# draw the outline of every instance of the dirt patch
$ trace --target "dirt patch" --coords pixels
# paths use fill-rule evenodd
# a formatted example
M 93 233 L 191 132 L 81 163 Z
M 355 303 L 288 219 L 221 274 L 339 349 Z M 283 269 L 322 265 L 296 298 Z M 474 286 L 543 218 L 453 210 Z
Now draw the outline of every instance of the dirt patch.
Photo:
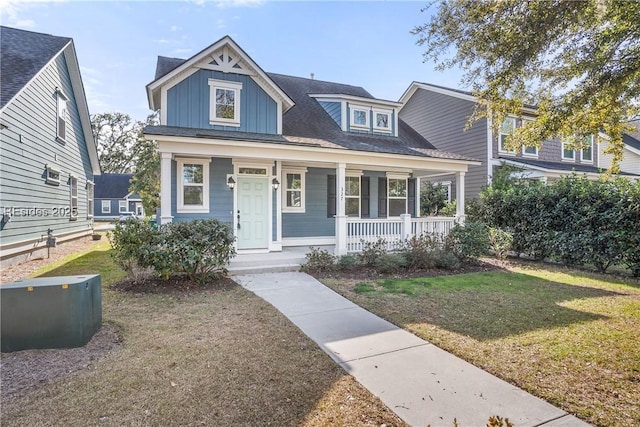
M 148 278 L 135 280 L 131 279 L 126 279 L 111 285 L 111 289 L 116 291 L 133 293 L 138 294 L 156 294 L 169 295 L 178 297 L 185 296 L 194 291 L 211 291 L 228 290 L 237 285 L 234 281 L 227 277 L 207 281 L 203 283 L 199 283 L 189 280 L 186 276 L 171 276 L 168 280 L 164 280 L 157 278 Z
M 22 395 L 57 378 L 77 372 L 87 368 L 91 363 L 104 357 L 117 348 L 123 342 L 119 331 L 114 325 L 104 324 L 102 326 L 87 344 L 82 347 L 67 349 L 51 349 L 25 350 L 9 353 L 1 353 L 0 360 L 1 384 L 1 400 Z

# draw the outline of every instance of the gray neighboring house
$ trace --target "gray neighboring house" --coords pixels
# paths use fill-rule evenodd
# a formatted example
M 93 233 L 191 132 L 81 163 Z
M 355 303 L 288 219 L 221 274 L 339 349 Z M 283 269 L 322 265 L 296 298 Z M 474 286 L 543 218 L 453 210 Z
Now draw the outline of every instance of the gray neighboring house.
M 0 26 L 0 152 L 0 205 L 2 214 L 0 234 L 0 260 L 3 266 L 24 260 L 46 246 L 48 230 L 56 237 L 58 243 L 91 234 L 93 226 L 93 177 L 100 174 L 97 152 L 92 133 L 87 103 L 72 38 L 54 36 Z
M 139 195 L 129 191 L 130 183 L 133 174 L 104 173 L 94 177 L 95 186 L 94 205 L 95 221 L 117 219 L 122 215 L 129 215 L 133 214 L 139 217 L 144 217 L 144 210 L 142 205 L 142 201 Z
M 602 170 L 608 168 L 611 163 L 611 156 L 603 153 L 607 146 L 606 135 L 599 134 L 598 142 L 590 139 L 591 148 L 577 151 L 566 149 L 560 139 L 545 141 L 540 149 L 533 147 L 526 147 L 520 152 L 509 151 L 503 144 L 512 129 L 521 126 L 522 122 L 535 116 L 535 108 L 524 108 L 521 117 L 508 117 L 496 134 L 487 119 L 481 119 L 473 123 L 470 129 L 465 131 L 467 120 L 472 115 L 476 105 L 476 98 L 469 92 L 414 81 L 401 97 L 400 118 L 406 122 L 438 148 L 482 160 L 482 164 L 470 166 L 466 178 L 465 194 L 467 198 L 477 197 L 480 191 L 490 183 L 494 168 L 504 163 L 516 166 L 523 170 L 522 176 L 543 181 L 553 180 L 572 173 L 583 174 L 590 179 L 598 179 Z M 635 179 L 640 179 L 640 145 L 637 134 L 624 135 L 625 149 L 624 159 L 621 165 L 621 174 Z M 452 176 L 444 175 L 430 181 L 442 183 L 455 193 L 455 181 Z

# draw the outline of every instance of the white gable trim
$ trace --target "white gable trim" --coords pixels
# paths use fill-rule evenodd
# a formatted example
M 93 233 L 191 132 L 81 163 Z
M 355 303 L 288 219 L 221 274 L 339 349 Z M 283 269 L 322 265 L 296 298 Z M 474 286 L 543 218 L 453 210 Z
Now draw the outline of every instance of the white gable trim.
M 292 107 L 294 104 L 293 100 L 276 84 L 269 77 L 229 36 L 225 36 L 189 59 L 179 66 L 165 75 L 147 85 L 147 92 L 149 105 L 152 110 L 156 110 L 160 107 L 156 103 L 154 96 L 159 88 L 167 86 L 167 89 L 202 68 L 215 69 L 219 71 L 236 73 L 241 74 L 248 74 L 247 71 L 254 73 L 251 77 L 265 90 L 276 99 L 280 99 L 285 108 L 283 112 Z M 212 55 L 222 49 L 223 55 L 229 55 L 229 48 L 235 52 L 233 62 L 227 62 L 222 66 L 211 65 Z M 242 70 L 234 68 L 232 64 L 240 62 L 244 62 L 250 68 Z
M 401 105 L 399 102 L 383 100 L 374 98 L 361 97 L 349 95 L 333 94 L 310 94 L 307 96 L 317 99 L 321 101 L 336 102 L 342 102 L 343 100 L 355 102 L 355 103 L 370 106 L 383 107 L 391 109 L 395 107 L 400 107 Z

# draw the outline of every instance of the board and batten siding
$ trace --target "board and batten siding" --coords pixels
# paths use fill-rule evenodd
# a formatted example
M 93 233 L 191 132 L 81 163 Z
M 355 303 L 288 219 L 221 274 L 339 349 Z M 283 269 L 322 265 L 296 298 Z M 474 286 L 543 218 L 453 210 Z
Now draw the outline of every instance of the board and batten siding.
M 87 217 L 87 182 L 94 179 L 79 114 L 64 53 L 57 56 L 44 70 L 7 104 L 2 112 L 2 123 L 7 126 L 0 131 L 0 204 L 3 213 L 12 208 L 40 208 L 39 214 L 24 216 L 13 215 L 10 222 L 4 225 L 0 233 L 1 245 L 5 254 L 8 247 L 17 248 L 20 242 L 27 242 L 27 250 L 44 241 L 49 228 L 53 229 L 53 234 L 60 237 L 91 233 L 93 220 Z M 68 118 L 65 144 L 56 140 L 57 106 L 56 87 L 67 97 Z M 55 211 L 70 206 L 70 174 L 78 178 L 78 217 L 72 222 L 69 217 L 54 215 Z M 60 185 L 46 184 L 46 164 L 55 164 L 60 170 Z
M 407 123 L 440 150 L 447 151 L 467 156 L 482 161 L 483 164 L 478 166 L 470 165 L 468 171 L 465 175 L 465 198 L 475 198 L 488 183 L 487 168 L 487 119 L 481 119 L 475 122 L 469 130 L 465 131 L 465 126 L 475 107 L 475 102 L 422 89 L 418 89 L 406 103 L 400 112 L 399 117 Z M 451 177 L 437 177 L 435 181 L 451 180 Z M 455 177 L 451 188 L 455 197 Z
M 270 134 L 277 134 L 277 104 L 250 76 L 207 70 L 200 70 L 170 88 L 167 92 L 167 125 L 181 127 Z M 223 126 L 210 124 L 210 89 L 209 78 L 219 80 L 243 83 L 240 93 L 240 126 Z
M 198 219 L 215 218 L 222 222 L 229 224 L 233 224 L 233 193 L 226 184 L 227 174 L 233 174 L 233 167 L 231 159 L 219 158 L 213 158 L 209 164 L 209 213 L 177 213 L 177 162 L 174 160 L 171 167 L 171 206 L 173 221 L 177 222 Z

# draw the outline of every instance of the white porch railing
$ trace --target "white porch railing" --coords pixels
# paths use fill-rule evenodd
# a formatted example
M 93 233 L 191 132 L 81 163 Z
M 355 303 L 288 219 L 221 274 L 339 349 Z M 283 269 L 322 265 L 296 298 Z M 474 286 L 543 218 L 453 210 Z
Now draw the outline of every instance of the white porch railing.
M 442 237 L 447 235 L 455 223 L 455 218 L 451 217 L 426 217 L 422 218 L 365 219 L 357 218 L 346 218 L 347 230 L 347 252 L 361 252 L 366 244 L 376 242 L 380 238 L 386 240 L 386 250 L 394 250 L 399 248 L 406 239 L 414 235 L 429 234 L 433 234 Z

